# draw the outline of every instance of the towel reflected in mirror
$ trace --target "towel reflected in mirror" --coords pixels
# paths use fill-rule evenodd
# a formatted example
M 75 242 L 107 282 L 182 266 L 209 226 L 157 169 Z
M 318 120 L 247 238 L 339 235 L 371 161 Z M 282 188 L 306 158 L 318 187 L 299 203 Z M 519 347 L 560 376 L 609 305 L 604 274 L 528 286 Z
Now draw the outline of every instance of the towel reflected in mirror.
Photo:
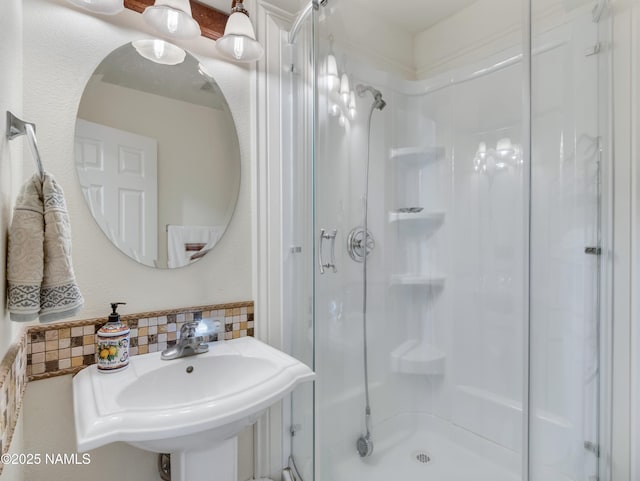
M 175 268 L 185 266 L 204 256 L 210 250 L 214 247 L 224 232 L 225 226 L 192 226 L 168 225 L 167 230 L 168 234 L 167 238 L 168 246 L 168 268 Z

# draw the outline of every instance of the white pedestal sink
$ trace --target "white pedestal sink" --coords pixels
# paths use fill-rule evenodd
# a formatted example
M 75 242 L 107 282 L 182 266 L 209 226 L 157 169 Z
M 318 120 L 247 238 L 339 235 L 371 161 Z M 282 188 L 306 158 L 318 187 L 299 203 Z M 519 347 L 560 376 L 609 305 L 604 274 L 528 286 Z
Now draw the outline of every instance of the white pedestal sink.
M 209 353 L 168 361 L 160 360 L 160 352 L 131 357 L 129 368 L 120 372 L 107 374 L 98 372 L 95 365 L 83 370 L 73 378 L 74 409 L 77 443 L 80 453 L 112 442 L 123 441 L 146 450 L 161 453 L 171 453 L 172 481 L 236 481 L 237 435 L 244 428 L 254 423 L 263 411 L 289 393 L 299 384 L 313 379 L 315 375 L 307 366 L 291 357 L 251 337 L 211 343 Z

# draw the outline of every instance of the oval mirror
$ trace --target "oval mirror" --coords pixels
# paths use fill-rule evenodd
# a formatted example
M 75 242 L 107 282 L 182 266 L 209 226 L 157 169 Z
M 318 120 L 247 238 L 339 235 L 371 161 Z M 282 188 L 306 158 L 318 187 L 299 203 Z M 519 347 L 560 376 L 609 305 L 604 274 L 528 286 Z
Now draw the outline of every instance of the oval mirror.
M 75 136 L 75 165 L 85 200 L 97 224 L 112 243 L 125 254 L 143 265 L 162 268 L 178 268 L 197 261 L 213 248 L 223 235 L 234 212 L 240 185 L 240 150 L 235 125 L 227 103 L 218 85 L 193 56 L 179 48 L 161 40 L 142 40 L 125 45 L 113 51 L 99 65 L 89 80 L 81 99 L 77 117 Z

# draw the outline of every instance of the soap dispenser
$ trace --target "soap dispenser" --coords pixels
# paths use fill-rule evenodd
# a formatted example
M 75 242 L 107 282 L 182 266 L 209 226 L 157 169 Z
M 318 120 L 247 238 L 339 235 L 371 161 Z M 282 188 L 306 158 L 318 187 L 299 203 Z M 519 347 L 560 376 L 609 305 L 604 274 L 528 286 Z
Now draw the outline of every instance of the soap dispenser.
M 130 328 L 120 320 L 120 316 L 117 312 L 117 306 L 127 304 L 122 302 L 111 303 L 112 312 L 109 316 L 108 321 L 105 325 L 100 328 L 97 334 L 97 347 L 96 351 L 97 367 L 98 371 L 107 373 L 116 372 L 125 369 L 129 363 L 129 346 Z

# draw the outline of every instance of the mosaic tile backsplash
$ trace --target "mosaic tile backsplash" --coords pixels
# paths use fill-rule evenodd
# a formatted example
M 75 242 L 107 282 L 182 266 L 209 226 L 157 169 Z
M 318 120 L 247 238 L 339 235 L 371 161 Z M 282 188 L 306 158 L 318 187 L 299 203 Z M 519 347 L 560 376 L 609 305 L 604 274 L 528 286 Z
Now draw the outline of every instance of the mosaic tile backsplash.
M 95 363 L 96 332 L 107 322 L 107 317 L 93 319 L 38 325 L 27 328 L 7 352 L 0 364 L 0 453 L 5 454 L 8 450 L 18 418 L 27 382 L 57 376 L 76 373 L 85 367 Z M 180 334 L 180 329 L 185 322 L 201 319 L 219 319 L 224 321 L 225 331 L 223 335 L 225 340 L 254 335 L 254 302 L 243 302 L 176 309 L 120 316 L 131 327 L 130 340 L 130 356 L 160 351 L 175 344 Z M 218 334 L 210 336 L 209 341 L 217 341 Z M 0 461 L 0 475 L 4 466 Z
M 161 311 L 121 316 L 122 320 L 131 328 L 129 356 L 161 351 L 175 344 L 180 335 L 180 330 L 185 322 L 209 318 L 224 320 L 225 329 L 224 340 L 254 335 L 254 302 L 237 303 L 205 306 L 192 308 Z M 27 355 L 26 373 L 30 381 L 77 372 L 87 366 L 95 363 L 96 332 L 107 322 L 107 317 L 89 320 L 35 326 L 29 329 L 27 336 L 26 351 Z M 210 336 L 209 342 L 217 340 L 218 334 Z

